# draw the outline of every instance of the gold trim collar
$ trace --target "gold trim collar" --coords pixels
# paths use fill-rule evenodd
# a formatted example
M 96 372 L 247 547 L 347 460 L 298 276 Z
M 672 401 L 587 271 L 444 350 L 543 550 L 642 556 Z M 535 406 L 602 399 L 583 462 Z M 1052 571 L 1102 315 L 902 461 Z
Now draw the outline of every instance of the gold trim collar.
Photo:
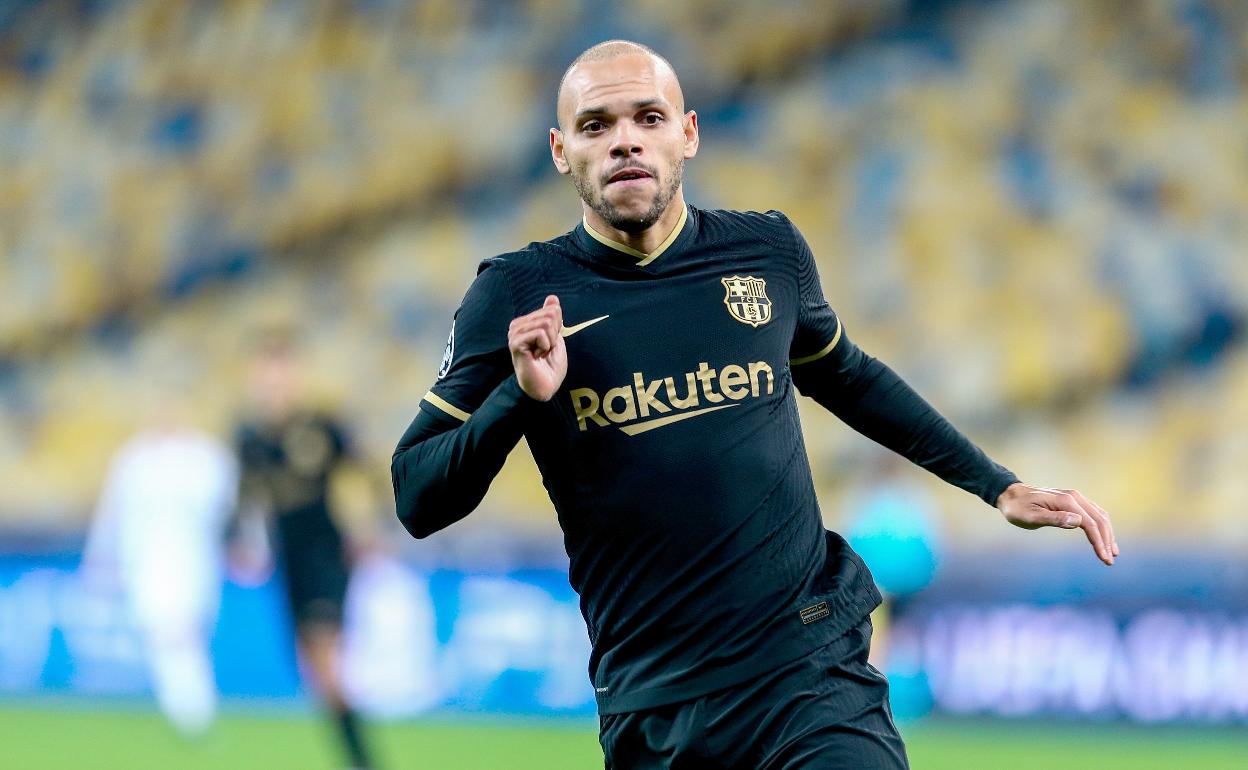
M 680 217 L 672 231 L 667 237 L 652 253 L 648 254 L 619 243 L 598 232 L 589 225 L 587 220 L 583 217 L 583 224 L 587 233 L 600 243 L 637 259 L 637 267 L 643 267 L 653 262 L 669 248 L 683 230 L 688 217 L 688 207 L 685 203 Z

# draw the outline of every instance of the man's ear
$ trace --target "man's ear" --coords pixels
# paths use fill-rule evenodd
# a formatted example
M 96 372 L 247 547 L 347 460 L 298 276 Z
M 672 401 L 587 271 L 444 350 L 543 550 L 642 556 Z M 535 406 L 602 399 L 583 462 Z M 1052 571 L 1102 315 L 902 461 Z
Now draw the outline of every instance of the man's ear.
M 570 167 L 564 153 L 563 132 L 557 128 L 550 128 L 550 146 L 552 159 L 556 168 L 560 174 L 566 175 L 570 173 Z
M 683 158 L 690 159 L 696 155 L 700 141 L 697 116 L 696 112 L 690 110 L 684 115 L 683 122 L 683 129 L 685 137 L 684 152 Z

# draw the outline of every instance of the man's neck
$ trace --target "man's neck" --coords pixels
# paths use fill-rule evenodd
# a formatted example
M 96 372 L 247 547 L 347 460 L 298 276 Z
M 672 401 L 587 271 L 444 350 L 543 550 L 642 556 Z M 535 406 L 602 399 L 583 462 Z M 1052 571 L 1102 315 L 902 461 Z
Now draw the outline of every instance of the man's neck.
M 681 220 L 685 205 L 682 194 L 678 193 L 670 202 L 662 214 L 651 226 L 642 231 L 634 233 L 626 232 L 613 227 L 595 212 L 586 206 L 584 217 L 586 223 L 598 233 L 621 245 L 645 254 L 651 254 L 666 241 Z

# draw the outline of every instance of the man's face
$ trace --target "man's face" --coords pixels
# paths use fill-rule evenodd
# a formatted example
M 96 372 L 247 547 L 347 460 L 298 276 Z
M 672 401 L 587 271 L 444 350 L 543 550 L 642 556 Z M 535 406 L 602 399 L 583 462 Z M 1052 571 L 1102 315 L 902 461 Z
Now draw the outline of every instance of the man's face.
M 607 224 L 623 232 L 640 233 L 655 223 L 681 188 L 683 161 L 697 153 L 697 124 L 694 112 L 683 113 L 683 98 L 674 75 L 653 58 L 643 54 L 629 54 L 607 60 L 583 62 L 569 74 L 559 98 L 560 129 L 551 129 L 552 156 L 561 173 L 569 174 L 584 203 Z
M 293 354 L 288 351 L 264 351 L 258 355 L 253 364 L 251 382 L 254 396 L 261 409 L 270 416 L 283 416 L 292 405 L 297 391 L 297 382 Z

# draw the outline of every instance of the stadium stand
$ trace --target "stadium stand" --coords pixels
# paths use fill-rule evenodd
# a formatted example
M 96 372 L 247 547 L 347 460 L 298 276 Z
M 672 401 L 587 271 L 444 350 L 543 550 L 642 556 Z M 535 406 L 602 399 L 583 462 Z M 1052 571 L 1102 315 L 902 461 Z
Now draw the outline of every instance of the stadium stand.
M 859 343 L 895 368 L 1003 462 L 1033 481 L 1078 484 L 1111 509 L 1120 535 L 1248 542 L 1241 516 L 1248 492 L 1248 350 L 1243 332 L 1248 315 L 1248 148 L 1241 131 L 1248 108 L 1248 8 L 1235 2 L 849 3 L 786 2 L 767 14 L 768 35 L 756 36 L 758 3 L 541 0 L 531 2 L 168 2 L 16 3 L 0 17 L 0 526 L 81 530 L 112 450 L 134 428 L 145 389 L 169 365 L 193 369 L 200 423 L 224 433 L 238 407 L 247 337 L 267 322 L 295 322 L 308 340 L 315 388 L 350 414 L 380 468 L 434 375 L 452 314 L 480 258 L 567 230 L 580 214 L 570 186 L 550 171 L 544 135 L 553 118 L 553 84 L 576 51 L 607 36 L 631 36 L 654 45 L 671 58 L 702 121 L 703 151 L 687 168 L 688 196 L 697 205 L 786 210 L 812 241 L 828 295 Z M 837 519 L 842 488 L 869 461 L 862 442 L 817 408 L 808 409 L 808 441 L 829 519 Z M 545 495 L 520 458 L 501 478 L 488 515 L 519 528 L 551 525 Z M 950 532 L 989 543 L 1008 528 L 981 527 L 975 501 L 932 482 Z M 1184 528 L 1160 530 L 1181 510 Z

